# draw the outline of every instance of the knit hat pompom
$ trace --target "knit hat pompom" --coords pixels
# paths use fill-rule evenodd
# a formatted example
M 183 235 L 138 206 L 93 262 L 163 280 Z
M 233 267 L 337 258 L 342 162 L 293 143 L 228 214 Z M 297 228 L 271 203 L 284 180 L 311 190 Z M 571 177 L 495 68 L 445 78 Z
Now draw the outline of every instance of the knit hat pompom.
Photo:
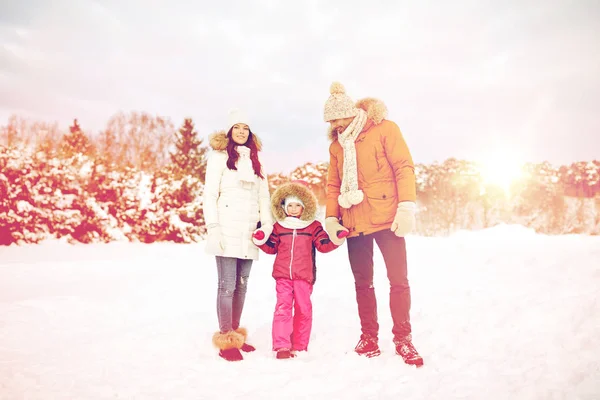
M 338 82 L 333 82 L 330 87 L 330 96 L 326 102 L 324 108 L 324 118 L 325 122 L 329 122 L 333 120 L 353 117 L 357 115 L 358 111 L 353 100 L 346 94 L 344 86 Z
M 345 88 L 341 83 L 337 82 L 333 82 L 330 87 L 330 94 L 345 94 Z

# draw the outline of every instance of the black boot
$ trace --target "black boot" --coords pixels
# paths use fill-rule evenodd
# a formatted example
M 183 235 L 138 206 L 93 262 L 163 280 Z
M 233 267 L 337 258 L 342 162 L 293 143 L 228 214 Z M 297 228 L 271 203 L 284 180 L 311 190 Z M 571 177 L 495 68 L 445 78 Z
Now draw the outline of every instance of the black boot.
M 423 358 L 419 354 L 415 348 L 412 342 L 412 335 L 408 335 L 401 338 L 394 338 L 394 342 L 396 350 L 396 354 L 400 355 L 403 359 L 406 364 L 413 365 L 419 367 L 423 365 Z
M 369 358 L 377 356 L 381 354 L 378 344 L 378 340 L 377 338 L 367 334 L 362 334 L 360 340 L 355 348 L 355 351 L 357 354 L 365 356 Z

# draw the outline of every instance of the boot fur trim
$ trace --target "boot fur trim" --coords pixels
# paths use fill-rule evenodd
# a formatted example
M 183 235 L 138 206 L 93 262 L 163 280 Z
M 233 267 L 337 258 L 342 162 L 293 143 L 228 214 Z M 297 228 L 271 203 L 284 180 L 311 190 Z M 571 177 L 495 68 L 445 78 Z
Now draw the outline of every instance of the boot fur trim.
M 234 331 L 236 332 L 242 336 L 245 343 L 247 339 L 247 329 L 243 327 L 239 327 Z
M 244 337 L 240 334 L 234 331 L 230 331 L 226 333 L 217 332 L 214 334 L 212 339 L 214 346 L 221 350 L 226 350 L 235 348 L 240 349 L 244 343 Z

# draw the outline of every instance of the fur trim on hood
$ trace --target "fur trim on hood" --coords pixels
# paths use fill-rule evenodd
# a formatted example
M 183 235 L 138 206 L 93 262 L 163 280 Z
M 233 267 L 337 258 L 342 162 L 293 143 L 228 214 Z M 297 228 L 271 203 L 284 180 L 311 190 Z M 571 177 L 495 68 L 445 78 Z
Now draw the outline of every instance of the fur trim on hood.
M 388 111 L 386 106 L 384 102 L 378 99 L 369 97 L 360 100 L 355 104 L 357 108 L 360 108 L 367 112 L 367 118 L 375 124 L 379 124 L 385 119 L 387 118 Z M 335 141 L 337 138 L 337 134 L 332 131 L 330 126 L 328 129 L 328 137 L 330 141 Z
M 228 142 L 227 133 L 222 130 L 214 133 L 209 136 L 209 143 L 212 149 L 221 151 L 226 150 Z M 262 143 L 258 136 L 252 133 L 252 138 L 256 145 L 258 151 L 262 151 Z
M 299 220 L 306 221 L 312 221 L 315 219 L 317 210 L 317 199 L 313 192 L 303 183 L 296 181 L 291 182 L 287 182 L 279 186 L 273 193 L 271 197 L 271 203 L 272 213 L 276 220 L 277 221 L 283 221 L 287 216 L 282 206 L 287 196 L 295 196 L 301 199 L 304 204 L 304 210 Z

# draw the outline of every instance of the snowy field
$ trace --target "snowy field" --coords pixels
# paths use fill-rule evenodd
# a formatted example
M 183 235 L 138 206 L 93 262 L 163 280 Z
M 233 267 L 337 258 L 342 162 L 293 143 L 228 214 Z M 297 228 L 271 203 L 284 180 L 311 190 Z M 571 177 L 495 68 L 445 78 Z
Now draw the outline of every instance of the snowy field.
M 382 356 L 371 359 L 360 358 L 352 352 L 360 333 L 352 279 L 345 246 L 327 255 L 318 254 L 318 275 L 313 297 L 314 326 L 308 355 L 290 360 L 276 360 L 270 348 L 271 317 L 275 302 L 274 281 L 270 276 L 273 257 L 264 255 L 253 267 L 242 324 L 250 330 L 249 342 L 257 346 L 257 352 L 245 354 L 245 361 L 230 363 L 219 358 L 210 340 L 217 327 L 215 306 L 216 274 L 214 259 L 204 254 L 202 245 L 112 243 L 103 245 L 71 245 L 55 242 L 19 247 L 0 247 L 0 400 L 103 399 L 403 399 L 600 399 L 600 236 L 543 236 L 521 227 L 502 226 L 479 232 L 461 232 L 446 238 L 408 237 L 409 277 L 412 288 L 412 316 L 414 343 L 426 361 L 423 368 L 408 367 L 394 352 L 387 296 L 388 284 L 380 254 L 376 254 L 376 289 L 379 299 Z

